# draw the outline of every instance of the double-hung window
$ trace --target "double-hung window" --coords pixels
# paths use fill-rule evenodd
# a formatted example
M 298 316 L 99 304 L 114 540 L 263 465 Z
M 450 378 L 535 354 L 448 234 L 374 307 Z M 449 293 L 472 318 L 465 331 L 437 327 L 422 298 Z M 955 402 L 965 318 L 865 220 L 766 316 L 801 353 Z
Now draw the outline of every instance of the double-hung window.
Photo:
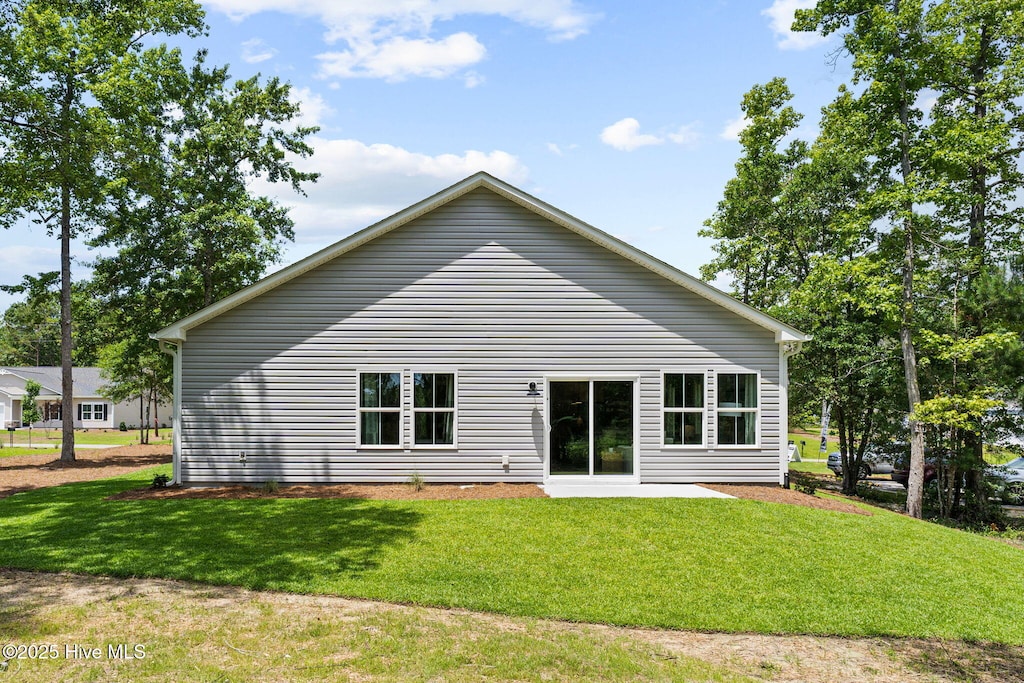
M 705 429 L 704 373 L 665 373 L 663 381 L 663 442 L 665 446 L 686 445 L 703 445 Z
M 413 405 L 414 443 L 418 446 L 441 445 L 453 445 L 455 428 L 455 377 L 453 373 L 413 373 Z
M 359 420 L 360 424 L 360 444 L 366 446 L 401 446 L 401 426 L 402 422 L 401 397 L 401 372 L 363 372 L 359 374 L 360 386 Z
M 78 418 L 82 421 L 102 421 L 107 419 L 107 404 L 103 403 L 82 403 L 78 405 Z
M 717 443 L 722 446 L 733 445 L 756 445 L 758 440 L 759 405 L 758 392 L 758 375 L 754 373 L 719 373 L 717 380 Z

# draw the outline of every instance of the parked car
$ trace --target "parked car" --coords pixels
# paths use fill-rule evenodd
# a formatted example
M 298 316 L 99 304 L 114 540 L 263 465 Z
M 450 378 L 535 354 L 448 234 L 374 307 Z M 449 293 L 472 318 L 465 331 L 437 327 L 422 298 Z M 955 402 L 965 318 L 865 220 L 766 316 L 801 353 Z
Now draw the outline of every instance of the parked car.
M 865 452 L 863 460 L 858 473 L 858 479 L 864 479 L 874 475 L 887 474 L 893 472 L 894 468 L 889 456 L 874 450 Z M 828 455 L 827 466 L 838 478 L 843 476 L 842 458 L 840 452 L 833 452 Z
M 1024 495 L 1024 457 L 1018 457 L 1004 464 L 995 466 L 990 466 L 986 468 L 986 474 L 999 486 L 1018 496 Z
M 924 467 L 924 484 L 926 485 L 937 479 L 938 473 L 936 465 L 932 462 L 926 461 Z M 909 469 L 897 469 L 892 472 L 891 477 L 892 480 L 907 488 L 909 480 Z

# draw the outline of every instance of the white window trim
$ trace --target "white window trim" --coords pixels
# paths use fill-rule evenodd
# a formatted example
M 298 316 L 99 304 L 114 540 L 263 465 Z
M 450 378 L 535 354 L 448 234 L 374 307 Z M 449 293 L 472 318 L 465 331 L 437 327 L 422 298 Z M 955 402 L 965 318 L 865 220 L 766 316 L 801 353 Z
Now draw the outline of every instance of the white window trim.
M 78 413 L 83 417 L 79 418 L 82 423 L 87 422 L 104 422 L 108 421 L 111 411 L 108 403 L 100 401 L 83 401 L 78 404 Z M 97 406 L 102 407 L 102 412 L 104 416 L 99 418 L 95 417 L 95 409 Z M 89 418 L 84 417 L 88 406 Z
M 720 450 L 761 450 L 762 428 L 761 416 L 763 400 L 763 389 L 761 379 L 761 371 L 741 368 L 722 368 L 717 370 L 713 374 L 713 380 L 716 384 L 715 391 L 715 404 L 713 408 L 715 414 L 714 425 L 714 433 L 715 449 Z M 757 403 L 756 408 L 724 408 L 719 406 L 720 397 L 717 384 L 721 375 L 749 375 L 756 375 Z M 721 444 L 718 440 L 718 422 L 719 414 L 725 412 L 746 412 L 755 414 L 755 444 Z
M 404 398 L 405 376 L 402 370 L 391 367 L 385 368 L 368 367 L 370 368 L 356 368 L 356 428 L 357 450 L 400 450 L 405 448 L 405 402 Z M 362 384 L 361 379 L 362 374 L 399 374 L 399 405 L 396 409 L 391 407 L 385 408 L 361 407 L 361 400 Z M 362 438 L 362 415 L 369 412 L 378 413 L 399 413 L 399 442 L 395 444 L 364 444 Z
M 427 367 L 425 368 L 414 368 L 409 373 L 409 406 L 411 418 L 409 429 L 411 450 L 457 450 L 459 438 L 459 374 L 456 369 L 444 367 Z M 453 374 L 453 408 L 415 408 L 415 374 Z M 449 444 L 417 444 L 415 436 L 415 420 L 418 412 L 429 413 L 452 412 L 452 430 L 453 442 Z
M 661 448 L 669 450 L 706 450 L 708 446 L 708 432 L 709 374 L 707 370 L 698 370 L 683 368 L 662 370 L 660 377 L 659 401 L 661 421 L 659 425 Z M 665 406 L 665 375 L 685 375 L 687 374 L 701 375 L 703 379 L 704 407 L 699 409 L 689 408 L 669 408 Z M 693 413 L 697 412 L 701 413 L 700 427 L 701 442 L 697 444 L 669 444 L 665 442 L 665 413 Z

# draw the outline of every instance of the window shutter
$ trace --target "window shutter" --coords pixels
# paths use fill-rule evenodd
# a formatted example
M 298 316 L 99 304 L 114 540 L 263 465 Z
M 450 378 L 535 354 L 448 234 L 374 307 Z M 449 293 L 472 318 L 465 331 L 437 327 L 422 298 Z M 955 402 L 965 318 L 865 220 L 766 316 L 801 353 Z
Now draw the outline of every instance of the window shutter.
M 82 404 L 78 404 L 77 407 L 77 418 L 80 422 L 82 419 Z

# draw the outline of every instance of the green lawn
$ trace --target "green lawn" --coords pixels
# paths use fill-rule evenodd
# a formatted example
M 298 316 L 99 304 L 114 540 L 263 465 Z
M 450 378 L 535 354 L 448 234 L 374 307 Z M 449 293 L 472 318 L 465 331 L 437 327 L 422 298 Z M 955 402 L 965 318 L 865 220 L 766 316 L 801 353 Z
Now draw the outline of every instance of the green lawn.
M 0 449 L 0 458 L 17 456 L 47 454 L 59 457 L 59 448 L 43 448 L 17 447 L 11 447 L 6 445 Z
M 96 445 L 131 445 L 139 443 L 139 430 L 131 430 L 123 432 L 116 430 L 80 430 L 75 430 L 75 444 Z M 46 443 L 60 445 L 62 436 L 59 429 L 46 430 L 37 428 L 32 430 L 32 444 L 39 444 Z M 149 435 L 151 444 L 171 444 L 172 429 L 161 429 L 159 439 L 151 429 Z M 15 433 L 15 443 L 28 443 L 28 429 L 22 429 Z M 3 435 L 9 440 L 9 434 Z
M 39 570 L 164 577 L 309 593 L 323 593 L 541 617 L 642 626 L 730 631 L 913 636 L 1024 643 L 1024 595 L 1018 583 L 1024 572 L 1024 551 L 1004 543 L 875 509 L 872 517 L 742 500 L 690 499 L 535 499 L 455 501 L 376 501 L 345 499 L 179 500 L 107 501 L 106 496 L 147 483 L 164 466 L 127 477 L 31 491 L 0 500 L 0 566 Z
M 789 470 L 794 471 L 809 472 L 819 474 L 833 475 L 832 471 L 828 469 L 825 462 L 813 462 L 804 461 L 800 462 L 789 462 Z

